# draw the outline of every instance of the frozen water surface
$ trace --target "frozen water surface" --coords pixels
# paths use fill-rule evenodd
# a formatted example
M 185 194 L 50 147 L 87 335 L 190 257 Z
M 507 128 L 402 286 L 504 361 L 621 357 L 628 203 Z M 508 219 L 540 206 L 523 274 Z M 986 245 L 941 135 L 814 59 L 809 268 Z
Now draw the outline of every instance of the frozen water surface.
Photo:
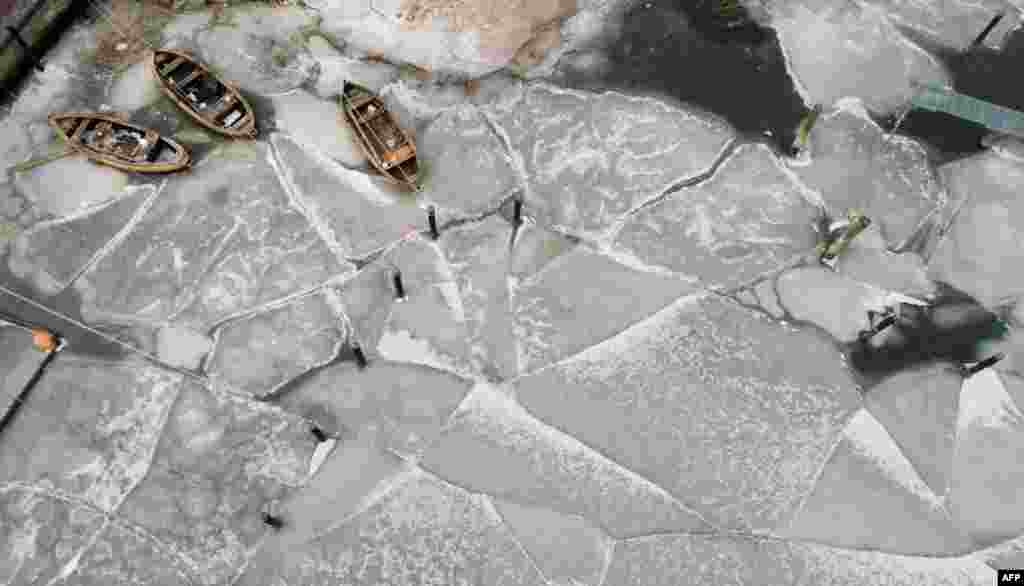
M 366 163 L 366 157 L 357 142 L 357 138 L 346 121 L 337 99 L 320 99 L 303 90 L 296 91 L 274 98 L 275 111 L 277 115 L 277 128 L 287 133 L 299 143 L 309 146 L 327 156 L 349 167 L 356 167 Z
M 413 198 L 396 190 L 381 179 L 347 169 L 335 162 L 304 150 L 292 139 L 276 134 L 270 139 L 281 165 L 283 177 L 296 198 L 308 210 L 317 226 L 330 241 L 335 250 L 351 258 L 358 258 L 398 240 L 412 229 L 426 228 L 426 212 L 419 207 Z
M 56 294 L 70 285 L 89 264 L 92 259 L 118 234 L 124 229 L 156 192 L 149 186 L 142 186 L 100 208 L 66 219 L 39 224 L 15 239 L 13 251 L 8 263 L 12 273 L 20 278 L 29 280 L 38 290 L 50 295 Z
M 452 374 L 425 366 L 376 360 L 363 370 L 352 362 L 343 362 L 321 369 L 300 381 L 277 401 L 286 410 L 300 414 L 316 423 L 328 434 L 349 434 L 357 430 L 371 427 L 377 430 L 380 444 L 404 455 L 418 454 L 440 436 L 442 427 L 471 387 L 471 383 Z
M 789 525 L 777 533 L 782 536 L 859 550 L 875 550 L 912 555 L 955 555 L 972 549 L 970 541 L 955 525 L 943 508 L 939 499 L 923 481 L 889 434 L 869 412 L 861 410 L 850 421 L 815 483 L 815 487 Z
M 950 488 L 960 390 L 963 379 L 948 366 L 933 366 L 900 373 L 884 381 L 866 395 L 867 408 L 885 428 L 921 477 L 936 495 L 944 497 Z
M 1024 166 L 1021 162 L 988 153 L 949 163 L 940 170 L 949 186 L 951 200 L 963 203 L 948 233 L 938 246 L 931 260 L 929 270 L 932 277 L 947 282 L 968 293 L 984 305 L 991 307 L 1004 300 L 1024 295 L 1024 280 L 1017 279 L 1019 272 L 1005 269 L 1022 263 L 1024 252 L 1016 243 L 1021 242 L 1021 227 L 1013 219 L 1020 211 L 1019 189 L 1024 183 Z
M 1021 409 L 1006 391 L 999 374 L 989 369 L 965 380 L 961 394 L 949 505 L 953 517 L 976 542 L 985 545 L 1018 536 L 1024 526 L 1024 507 L 1017 496 L 1024 472 L 1021 460 L 1015 455 L 1020 453 L 1024 439 L 1024 416 Z
M 922 144 L 882 130 L 870 117 L 901 111 L 914 81 L 949 83 L 949 75 L 927 51 L 961 51 L 1001 9 L 1007 15 L 971 57 L 985 61 L 1020 21 L 1020 0 L 745 2 L 754 19 L 777 29 L 787 66 L 807 104 L 824 106 L 801 157 L 788 159 L 691 106 L 623 91 L 588 92 L 558 88 L 543 76 L 578 65 L 598 76 L 608 56 L 599 39 L 618 34 L 622 2 L 582 2 L 579 15 L 545 30 L 540 39 L 563 41 L 528 72 L 517 68 L 462 83 L 504 66 L 532 33 L 515 11 L 572 11 L 562 3 L 516 6 L 510 14 L 474 1 L 451 5 L 313 0 L 307 5 L 242 4 L 175 15 L 160 33 L 165 46 L 189 49 L 250 98 L 262 132 L 255 141 L 230 141 L 198 129 L 161 97 L 142 63 L 113 70 L 90 61 L 102 15 L 68 32 L 0 115 L 0 169 L 61 148 L 45 117 L 55 111 L 118 110 L 193 147 L 193 172 L 139 179 L 71 156 L 0 180 L 0 281 L 149 353 L 156 360 L 94 359 L 75 326 L 0 294 L 0 310 L 66 331 L 73 344 L 55 359 L 20 411 L 0 433 L 0 584 L 128 584 L 675 586 L 989 585 L 997 567 L 1024 566 L 1018 456 L 1024 396 L 1024 291 L 1016 283 L 1021 144 L 996 136 L 984 141 L 990 152 L 947 163 L 936 173 Z M 979 357 L 1005 351 L 1007 359 L 965 380 L 947 361 L 886 373 L 861 393 L 847 362 L 871 369 L 845 347 L 893 291 L 917 297 L 953 294 L 945 283 L 977 299 L 937 303 L 926 319 L 942 329 L 990 319 L 986 307 L 1010 324 L 1009 335 L 977 347 Z M 422 193 L 408 193 L 373 173 L 340 115 L 336 97 L 345 79 L 371 87 L 416 140 L 425 180 Z M 816 220 L 842 218 L 853 207 L 874 220 L 830 269 L 812 266 Z M 23 332 L 0 327 L 0 371 L 5 409 L 43 358 Z M 735 54 L 756 69 L 775 39 Z M 415 32 L 401 18 L 426 13 L 448 15 Z M 435 206 L 441 234 L 435 242 L 427 234 L 428 206 Z M 260 521 L 265 510 L 283 519 L 277 531 Z M 514 198 L 523 198 L 523 223 L 513 226 Z M 146 23 L 147 43 L 154 41 L 163 17 Z M 396 300 L 395 270 L 400 271 L 406 298 Z M 906 324 L 874 339 L 911 335 Z M 725 91 L 733 78 L 700 79 Z M 429 80 L 407 64 L 432 67 Z M 356 343 L 369 362 L 358 368 Z M 331 439 L 318 444 L 314 424 Z
M 897 248 L 909 238 L 925 218 L 946 200 L 944 191 L 929 163 L 924 148 L 914 140 L 901 136 L 886 134 L 871 120 L 860 101 L 852 99 L 842 101 L 836 110 L 822 114 L 810 133 L 810 165 L 793 165 L 793 171 L 806 185 L 819 193 L 832 217 L 837 219 L 845 217 L 850 208 L 860 209 L 874 222 L 878 224 L 889 248 Z
M 101 529 L 105 520 L 103 512 L 86 503 L 52 494 L 48 491 L 14 484 L 0 485 L 0 558 L 5 561 L 0 566 L 0 579 L 5 584 L 44 584 L 57 577 L 70 564 L 74 564 L 75 557 L 89 546 L 91 540 Z
M 527 184 L 526 207 L 541 223 L 557 225 L 575 233 L 601 233 L 636 206 L 657 196 L 675 184 L 708 171 L 734 134 L 730 128 L 716 120 L 648 98 L 634 97 L 611 92 L 599 94 L 557 88 L 546 84 L 535 83 L 529 85 L 514 106 L 497 105 L 484 109 L 511 150 L 512 155 Z
M 487 500 L 424 474 L 415 474 L 394 489 L 381 501 L 293 553 L 288 563 L 276 572 L 247 572 L 238 583 L 245 586 L 284 583 L 303 586 L 329 583 L 399 585 L 414 583 L 432 586 L 484 584 L 502 584 L 510 586 L 542 586 L 545 581 Z
M 75 495 L 83 501 L 105 511 L 113 511 L 144 477 L 160 436 L 162 425 L 179 391 L 181 376 L 140 363 L 113 363 L 76 358 L 62 355 L 47 367 L 46 376 L 39 382 L 18 414 L 4 431 L 4 441 L 0 446 L 0 480 L 41 483 Z
M 464 106 L 445 111 L 417 137 L 418 159 L 428 173 L 423 197 L 447 208 L 459 210 L 468 214 L 476 214 L 493 209 L 521 181 L 501 141 L 490 128 L 485 117 L 472 107 Z
M 234 387 L 260 397 L 273 393 L 279 387 L 312 368 L 326 364 L 337 355 L 349 332 L 336 309 L 337 301 L 329 290 L 307 296 L 226 324 L 216 331 L 216 348 L 206 367 L 207 372 L 216 380 L 221 380 Z
M 477 224 L 471 224 L 445 231 L 439 244 L 456 279 L 465 317 L 472 364 L 477 372 L 504 379 L 519 373 L 514 336 L 508 335 L 514 328 L 508 277 L 509 255 L 512 227 L 500 217 L 492 216 Z
M 581 517 L 559 513 L 547 509 L 522 505 L 497 499 L 492 499 L 496 509 L 548 581 L 553 584 L 573 586 L 579 585 L 600 586 L 613 541 L 599 529 Z
M 301 419 L 275 407 L 221 394 L 188 382 L 171 412 L 147 476 L 126 499 L 118 512 L 122 517 L 147 531 L 167 549 L 179 552 L 195 570 L 194 582 L 205 584 L 223 584 L 243 566 L 249 549 L 257 545 L 267 531 L 259 516 L 262 510 L 304 482 L 315 444 Z
M 755 537 L 680 536 L 634 539 L 617 544 L 605 584 L 633 584 L 645 586 L 695 586 L 712 583 L 724 586 L 744 586 L 757 583 L 772 584 L 850 586 L 866 584 L 884 584 L 894 586 L 910 586 L 923 583 L 938 586 L 983 586 L 995 579 L 995 572 L 973 558 L 916 558 L 877 552 L 848 550 L 820 545 L 790 543 Z
M 790 69 L 808 103 L 829 106 L 845 96 L 863 98 L 868 108 L 875 112 L 886 113 L 897 110 L 912 97 L 911 79 L 943 85 L 949 81 L 948 74 L 935 59 L 903 37 L 886 17 L 886 13 L 877 6 L 845 0 L 803 0 L 796 2 L 776 3 L 769 9 L 772 14 L 771 25 L 776 29 Z
M 803 497 L 813 487 L 816 473 L 858 401 L 857 389 L 844 368 L 838 352 L 812 332 L 792 330 L 715 297 L 686 297 L 618 335 L 566 360 L 514 381 L 516 396 L 531 413 L 651 480 L 719 525 L 741 530 L 778 528 L 792 517 Z
M 582 516 L 616 537 L 671 531 L 707 530 L 709 526 L 700 516 L 687 509 L 663 490 L 606 458 L 569 436 L 538 421 L 497 388 L 482 384 L 477 386 L 455 414 L 440 440 L 424 454 L 421 466 L 467 489 L 492 495 L 504 500 Z
M 696 290 L 695 285 L 688 281 L 657 273 L 635 270 L 608 257 L 585 248 L 577 248 L 550 262 L 541 272 L 517 283 L 512 291 L 515 331 L 521 354 L 520 367 L 522 371 L 531 371 L 579 351 L 610 337 L 664 307 L 673 301 Z
M 814 224 L 821 212 L 803 186 L 781 165 L 768 147 L 761 145 L 744 145 L 717 170 L 714 177 L 692 188 L 682 190 L 632 216 L 617 235 L 616 244 L 624 248 L 647 264 L 660 266 L 685 275 L 697 276 L 709 285 L 723 287 L 736 286 L 762 273 L 775 269 L 812 250 L 817 242 Z

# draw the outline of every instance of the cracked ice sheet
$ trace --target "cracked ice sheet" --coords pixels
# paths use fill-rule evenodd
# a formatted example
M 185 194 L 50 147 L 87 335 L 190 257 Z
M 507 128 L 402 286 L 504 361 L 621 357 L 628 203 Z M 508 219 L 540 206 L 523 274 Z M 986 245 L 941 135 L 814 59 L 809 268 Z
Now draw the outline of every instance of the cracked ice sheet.
M 4 431 L 5 441 L 0 444 L 0 480 L 42 483 L 76 495 L 105 511 L 114 511 L 146 474 L 166 417 L 179 390 L 181 375 L 135 362 L 105 362 L 62 355 L 51 364 L 18 415 Z
M 420 460 L 423 467 L 468 490 L 489 494 L 507 501 L 545 508 L 570 515 L 581 515 L 616 538 L 668 531 L 690 532 L 711 529 L 708 524 L 661 489 L 618 465 L 569 436 L 538 421 L 498 389 L 482 384 L 474 389 L 453 416 L 451 426 Z
M 68 219 L 40 224 L 19 236 L 15 241 L 12 254 L 8 261 L 12 274 L 23 279 L 29 279 L 37 289 L 48 295 L 55 295 L 67 287 L 85 269 L 92 258 L 127 225 L 143 205 L 156 192 L 150 185 L 134 188 L 125 196 L 86 214 Z
M 869 412 L 861 410 L 851 419 L 812 489 L 789 526 L 775 533 L 779 537 L 802 540 L 858 550 L 875 550 L 908 555 L 950 556 L 974 549 L 969 538 L 955 526 L 939 499 L 923 481 L 890 435 Z
M 579 235 L 599 236 L 634 207 L 660 194 L 670 186 L 708 171 L 733 137 L 733 130 L 710 116 L 681 109 L 650 98 L 626 96 L 612 91 L 599 94 L 558 88 L 544 84 L 529 84 L 517 104 L 488 106 L 485 110 L 511 149 L 526 183 L 525 209 L 542 224 L 555 225 Z
M 950 512 L 959 525 L 980 545 L 985 546 L 1018 536 L 1024 531 L 1024 502 L 1020 498 L 1020 488 L 1024 482 L 1024 461 L 1019 457 L 1024 447 L 1024 415 L 1021 408 L 1008 393 L 998 373 L 990 368 L 966 379 L 961 390 L 951 485 L 948 499 Z
M 307 26 L 315 24 L 315 14 L 301 6 L 287 7 L 273 7 L 261 5 L 245 5 L 228 8 L 229 13 L 234 22 L 229 25 L 219 25 L 198 31 L 195 38 L 205 62 L 210 64 L 222 71 L 224 79 L 236 84 L 244 90 L 260 94 L 281 94 L 297 88 L 316 76 L 316 64 L 307 48 L 290 43 L 290 35 Z
M 870 325 L 867 314 L 869 310 L 882 310 L 884 292 L 871 286 L 854 280 L 819 266 L 808 266 L 792 269 L 779 276 L 776 283 L 780 303 L 795 319 L 812 323 L 822 328 L 831 336 L 841 342 L 851 342 L 857 339 L 859 332 L 869 329 Z
M 156 540 L 180 552 L 195 569 L 196 580 L 206 584 L 224 584 L 242 568 L 247 554 L 264 536 L 266 530 L 259 513 L 271 502 L 281 498 L 305 481 L 315 444 L 303 420 L 273 406 L 211 391 L 194 383 L 187 383 L 168 420 L 149 473 L 120 507 L 120 516 L 148 530 Z
M 926 367 L 896 374 L 870 390 L 866 396 L 866 406 L 884 427 L 933 492 L 943 498 L 948 492 L 951 478 L 959 398 L 962 377 L 943 365 Z
M 885 291 L 892 291 L 921 298 L 933 295 L 936 291 L 935 284 L 928 278 L 924 261 L 919 254 L 913 252 L 893 253 L 885 249 L 885 243 L 876 223 L 873 223 L 851 242 L 849 246 L 837 260 L 835 268 L 837 273 Z
M 520 347 L 520 370 L 529 372 L 571 355 L 612 336 L 661 309 L 673 301 L 696 290 L 695 286 L 688 281 L 652 272 L 635 270 L 604 255 L 584 248 L 577 248 L 550 262 L 542 271 L 514 285 L 512 291 L 515 326 L 514 332 Z
M 281 568 L 251 568 L 238 582 L 239 586 L 274 585 L 284 583 L 294 586 L 311 586 L 332 583 L 352 584 L 446 586 L 457 584 L 501 584 L 507 586 L 542 586 L 546 582 L 523 552 L 486 499 L 421 473 L 413 475 L 381 501 L 323 536 L 290 553 L 290 560 Z
M 615 244 L 623 248 L 645 263 L 699 278 L 710 286 L 731 288 L 793 260 L 795 256 L 811 252 L 818 240 L 813 224 L 821 213 L 805 193 L 806 189 L 782 166 L 769 148 L 763 145 L 744 145 L 731 155 L 709 180 L 679 192 L 629 218 L 616 236 Z
M 222 380 L 232 387 L 246 391 L 256 397 L 264 397 L 311 369 L 326 364 L 337 355 L 350 332 L 336 309 L 340 304 L 331 291 L 322 291 L 229 323 L 217 330 L 215 351 L 206 368 L 213 380 Z
M 34 347 L 31 334 L 20 328 L 0 325 L 0 413 L 5 413 L 42 365 L 47 355 Z
M 573 515 L 567 515 L 539 507 L 530 507 L 497 499 L 491 500 L 506 524 L 549 582 L 554 585 L 575 586 L 600 586 L 603 572 L 614 542 L 598 528 L 583 518 Z
M 882 553 L 846 550 L 827 546 L 792 543 L 771 539 L 748 537 L 680 536 L 638 538 L 616 544 L 612 564 L 605 581 L 608 585 L 653 586 L 701 586 L 707 584 L 726 586 L 860 586 L 868 584 L 884 584 L 888 586 L 985 586 L 995 580 L 994 571 L 972 558 L 916 558 Z
M 654 482 L 719 526 L 743 530 L 770 530 L 790 520 L 803 496 L 812 489 L 816 474 L 843 425 L 859 403 L 859 393 L 838 352 L 817 333 L 785 326 L 717 297 L 690 296 L 679 301 L 616 336 L 577 355 L 513 382 L 517 398 L 528 411 Z
M 154 586 L 177 585 L 190 586 L 200 582 L 186 561 L 177 555 L 164 544 L 136 528 L 126 527 L 116 522 L 109 523 L 98 538 L 77 562 L 74 570 L 63 583 L 79 586 Z
M 47 213 L 60 217 L 71 215 L 108 200 L 125 194 L 128 187 L 128 174 L 108 166 L 99 165 L 80 155 L 74 155 L 39 166 L 27 171 L 15 174 L 15 187 L 32 202 Z
M 950 199 L 964 203 L 946 235 L 935 250 L 929 265 L 929 273 L 932 278 L 946 282 L 974 297 L 982 305 L 991 308 L 1005 300 L 1024 295 L 1024 282 L 1019 271 L 1006 270 L 1024 261 L 1024 249 L 1019 246 L 1024 235 L 1015 219 L 1024 213 L 1024 204 L 1018 195 L 1024 184 L 1024 166 L 1021 162 L 989 153 L 985 153 L 945 165 L 939 170 L 949 187 Z
M 919 143 L 909 138 L 885 133 L 870 118 L 858 100 L 842 100 L 836 110 L 822 115 L 810 132 L 810 164 L 793 164 L 792 170 L 805 185 L 819 192 L 833 218 L 845 217 L 849 208 L 860 208 L 874 222 L 878 223 L 889 249 L 897 248 L 910 238 L 924 219 L 946 201 L 943 189 L 931 167 L 925 150 Z
M 490 128 L 485 118 L 477 108 L 468 105 L 447 110 L 437 117 L 417 139 L 418 160 L 429 172 L 422 197 L 443 207 L 469 215 L 477 215 L 496 208 L 499 204 L 520 181 L 501 141 Z
M 912 96 L 911 80 L 946 85 L 950 80 L 949 75 L 935 59 L 903 37 L 887 19 L 884 11 L 877 7 L 846 0 L 822 2 L 818 0 L 802 0 L 797 2 L 777 3 L 772 8 L 772 27 L 776 29 L 791 73 L 806 102 L 828 107 L 841 98 L 849 96 L 861 98 L 874 113 L 885 114 L 905 106 Z
M 415 363 L 451 371 L 468 378 L 475 376 L 470 358 L 469 332 L 464 309 L 457 284 L 449 266 L 435 243 L 428 243 L 417 236 L 402 243 L 391 258 L 394 265 L 401 273 L 406 297 L 402 302 L 395 302 L 386 323 L 376 349 L 380 356 L 394 361 Z
M 318 150 L 322 154 L 335 160 L 348 167 L 357 167 L 366 163 L 366 158 L 338 103 L 338 98 L 328 99 L 320 99 L 302 89 L 273 99 L 275 114 L 277 118 L 276 128 L 285 132 L 296 142 Z
M 71 501 L 50 495 L 46 489 L 8 485 L 0 487 L 0 582 L 7 585 L 30 584 L 47 584 L 88 544 L 90 539 L 100 530 L 104 520 L 103 513 L 90 505 Z
M 358 172 L 349 170 L 319 154 L 307 151 L 287 137 L 275 133 L 270 140 L 281 163 L 284 179 L 297 198 L 310 213 L 313 220 L 338 253 L 354 258 L 359 258 L 398 240 L 412 229 L 426 228 L 426 214 L 409 194 L 401 193 L 381 179 Z
M 871 4 L 877 5 L 891 22 L 920 31 L 942 42 L 942 44 L 956 51 L 966 50 L 974 39 L 989 23 L 996 14 L 1006 11 L 1005 17 L 987 37 L 985 45 L 992 46 L 1000 42 L 1000 37 L 1007 35 L 1014 26 L 1019 23 L 1018 10 L 1009 10 L 1010 4 L 1004 0 L 913 0 L 909 1 L 897 0 L 866 0 Z
M 516 375 L 518 371 L 509 285 L 507 275 L 509 267 L 509 244 L 513 228 L 499 216 L 495 215 L 480 222 L 445 230 L 439 241 L 439 245 L 455 276 L 465 314 L 471 358 L 475 370 L 490 379 L 504 379 Z
M 342 362 L 320 370 L 305 378 L 280 398 L 279 403 L 287 411 L 299 414 L 316 422 L 327 434 L 340 434 L 369 427 L 377 428 L 380 443 L 402 455 L 418 455 L 439 437 L 442 426 L 471 388 L 471 383 L 450 373 L 424 366 L 375 360 L 365 369 L 359 369 L 353 362 Z
M 83 297 L 83 314 L 87 320 L 164 320 L 178 314 L 175 319 L 197 329 L 206 329 L 228 316 L 315 286 L 345 270 L 300 212 L 292 205 L 275 176 L 268 149 L 259 143 L 227 143 L 204 160 L 192 173 L 172 181 L 130 234 L 114 249 L 84 274 L 75 285 Z

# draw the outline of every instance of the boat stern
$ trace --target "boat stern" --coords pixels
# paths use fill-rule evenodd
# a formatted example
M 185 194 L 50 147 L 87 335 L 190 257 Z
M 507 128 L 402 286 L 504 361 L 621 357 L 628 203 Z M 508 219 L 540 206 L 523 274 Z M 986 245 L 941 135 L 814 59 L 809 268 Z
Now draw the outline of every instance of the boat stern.
M 73 114 L 59 113 L 55 113 L 48 116 L 48 123 L 60 136 L 64 140 L 69 140 L 71 137 L 79 117 Z

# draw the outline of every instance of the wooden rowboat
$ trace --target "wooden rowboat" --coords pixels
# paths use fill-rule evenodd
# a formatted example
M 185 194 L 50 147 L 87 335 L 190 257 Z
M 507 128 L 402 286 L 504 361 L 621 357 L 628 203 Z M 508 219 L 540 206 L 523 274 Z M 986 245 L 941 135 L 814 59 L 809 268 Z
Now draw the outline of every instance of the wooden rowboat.
M 362 150 L 373 165 L 384 175 L 395 182 L 418 191 L 419 169 L 416 148 L 413 140 L 398 124 L 392 115 L 387 111 L 381 98 L 366 88 L 350 82 L 345 82 L 343 89 L 341 100 L 346 120 L 352 129 Z
M 258 135 L 254 113 L 251 107 L 236 87 L 220 79 L 201 64 L 184 52 L 165 49 L 154 50 L 149 65 L 163 92 L 198 123 L 214 132 L 234 138 L 252 139 Z
M 160 136 L 156 131 L 129 124 L 121 115 L 98 113 L 58 113 L 49 115 L 48 121 L 74 151 L 79 152 L 96 162 L 131 172 L 152 173 L 167 173 L 190 167 L 190 154 L 186 148 L 173 140 Z

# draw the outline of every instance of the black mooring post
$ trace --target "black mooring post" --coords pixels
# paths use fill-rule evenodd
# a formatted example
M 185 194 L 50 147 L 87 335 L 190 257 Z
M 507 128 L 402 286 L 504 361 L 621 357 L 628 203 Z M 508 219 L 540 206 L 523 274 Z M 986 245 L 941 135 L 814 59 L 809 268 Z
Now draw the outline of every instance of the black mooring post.
M 435 206 L 431 205 L 428 209 L 428 221 L 431 237 L 433 240 L 437 240 L 439 237 L 439 231 L 437 226 L 436 211 Z
M 315 425 L 311 427 L 311 433 L 316 439 L 318 443 L 323 443 L 328 439 L 326 433 L 319 427 Z
M 1002 353 L 998 353 L 979 362 L 973 366 L 968 368 L 967 367 L 963 368 L 962 373 L 964 377 L 969 377 L 987 368 L 992 366 L 1002 360 L 1006 356 Z
M 352 343 L 352 350 L 356 360 L 357 366 L 361 369 L 365 369 L 368 363 L 364 353 L 361 347 L 358 343 Z
M 51 350 L 37 368 L 33 375 L 0 418 L 0 434 L 7 427 L 14 418 L 31 392 L 41 379 L 46 368 L 55 358 L 58 352 Z
M 521 199 L 517 197 L 513 203 L 513 221 L 514 225 L 518 226 L 522 224 L 522 211 L 523 203 Z
M 394 287 L 396 300 L 403 301 L 406 297 L 404 287 L 402 280 L 401 273 L 397 269 L 393 271 L 392 279 Z
M 270 513 L 262 512 L 262 518 L 263 522 L 268 526 L 274 529 L 280 529 L 284 524 L 282 520 L 278 517 L 268 514 Z
M 989 23 L 971 44 L 971 48 L 976 47 L 982 44 L 984 40 L 1001 20 L 1005 16 L 1005 12 L 1001 12 L 993 17 Z

